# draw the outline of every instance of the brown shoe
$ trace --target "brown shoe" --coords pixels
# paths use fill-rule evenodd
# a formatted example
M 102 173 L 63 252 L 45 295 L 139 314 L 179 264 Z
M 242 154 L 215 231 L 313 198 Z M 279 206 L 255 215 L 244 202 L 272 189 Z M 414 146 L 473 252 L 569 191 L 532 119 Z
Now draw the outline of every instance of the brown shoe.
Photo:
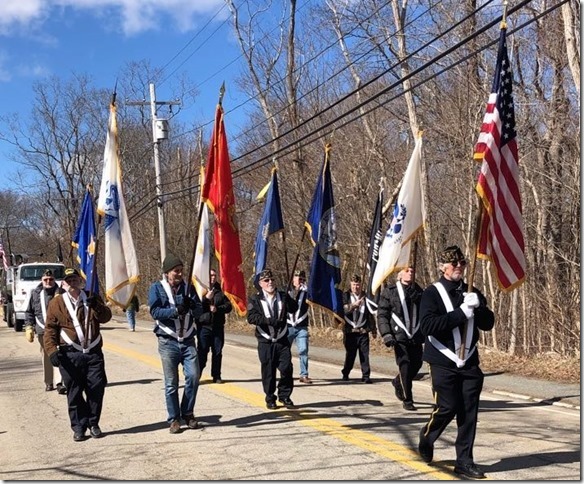
M 307 376 L 303 376 L 299 378 L 299 382 L 302 383 L 308 384 L 312 384 L 314 382 Z
M 181 429 L 180 424 L 178 420 L 173 420 L 170 425 L 170 429 L 169 430 L 171 434 L 176 434 L 181 432 Z

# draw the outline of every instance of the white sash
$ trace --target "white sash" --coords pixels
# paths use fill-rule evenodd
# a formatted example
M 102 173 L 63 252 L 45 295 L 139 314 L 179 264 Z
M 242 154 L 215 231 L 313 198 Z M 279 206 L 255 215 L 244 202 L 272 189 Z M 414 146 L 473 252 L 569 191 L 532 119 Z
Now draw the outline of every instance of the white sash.
M 359 314 L 357 321 L 353 321 L 346 316 L 344 317 L 345 321 L 349 324 L 355 329 L 359 328 L 365 325 L 366 321 L 364 317 L 365 310 L 367 305 L 362 302 L 358 310 Z M 359 296 L 355 295 L 352 292 L 350 295 L 350 301 L 352 305 L 355 302 L 359 299 Z
M 304 287 L 300 287 L 300 296 L 298 300 L 298 309 L 293 315 L 288 313 L 287 319 L 287 323 L 292 326 L 295 327 L 302 322 L 308 317 L 308 310 L 301 316 L 300 315 L 301 308 L 303 303 L 306 296 L 306 291 Z
M 458 358 L 458 351 L 461 345 L 461 336 L 459 327 L 454 328 L 452 331 L 455 347 L 455 352 L 452 351 L 435 338 L 428 335 L 428 339 L 433 346 L 444 355 L 454 362 L 458 368 L 462 368 L 474 352 L 476 348 L 476 345 L 471 348 L 472 338 L 474 331 L 474 316 L 469 318 L 466 324 L 468 324 L 465 345 L 465 359 Z M 450 312 L 454 310 L 451 300 L 443 285 L 439 282 L 434 283 L 440 295 L 447 311 Z
M 178 334 L 180 329 L 180 318 L 170 318 L 174 324 L 174 330 L 163 324 L 157 319 L 156 323 L 165 333 L 181 342 L 192 334 L 194 330 L 194 325 L 191 324 L 191 315 L 189 311 L 185 316 L 185 321 L 186 329 L 183 327 L 183 335 L 181 338 Z M 169 300 L 171 308 L 175 308 L 176 307 L 172 291 L 168 282 L 164 278 L 160 282 Z
M 40 293 L 40 301 L 42 317 L 42 321 L 35 315 L 36 322 L 43 330 L 45 329 L 46 313 L 46 298 L 45 291 L 43 288 Z
M 101 339 L 101 334 L 93 341 L 92 338 L 92 326 L 88 324 L 89 318 L 89 309 L 86 302 L 86 296 L 82 290 L 79 297 L 84 307 L 85 317 L 85 325 L 88 329 L 87 342 L 81 325 L 77 317 L 76 308 L 73 307 L 72 298 L 67 292 L 62 295 L 68 312 L 73 322 L 80 345 L 72 340 L 62 328 L 60 335 L 63 340 L 76 349 L 84 353 L 89 352 L 92 348 L 98 344 Z
M 278 334 L 272 337 L 267 333 L 259 326 L 256 327 L 259 333 L 265 338 L 271 341 L 271 342 L 275 342 L 281 338 L 287 333 L 288 329 L 286 325 L 278 332 Z M 275 317 L 274 316 L 271 311 L 270 304 L 265 298 L 263 299 L 259 299 L 264 313 L 264 315 L 267 319 Z M 279 293 L 276 291 L 276 308 L 279 315 L 282 309 L 283 304 Z
M 419 323 L 417 315 L 417 306 L 413 303 L 413 316 L 412 318 L 414 326 L 413 327 L 410 319 L 404 292 L 401 282 L 398 282 L 396 285 L 402 308 L 405 321 L 405 325 L 395 313 L 392 313 L 392 318 L 395 323 L 405 332 L 409 339 L 411 339 L 419 329 Z

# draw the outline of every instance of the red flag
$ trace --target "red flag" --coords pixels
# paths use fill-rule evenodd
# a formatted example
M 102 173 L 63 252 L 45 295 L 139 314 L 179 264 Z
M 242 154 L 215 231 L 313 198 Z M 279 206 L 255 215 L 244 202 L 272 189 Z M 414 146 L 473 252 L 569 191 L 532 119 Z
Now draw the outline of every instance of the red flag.
M 220 264 L 221 285 L 223 291 L 233 304 L 239 316 L 245 316 L 247 312 L 245 282 L 243 273 L 241 268 L 242 260 L 239 234 L 236 217 L 236 211 L 231 170 L 225 129 L 223 121 L 223 109 L 219 104 L 216 111 L 215 120 L 205 176 L 205 180 L 202 190 L 202 197 L 214 215 L 214 240 L 216 256 Z
M 477 252 L 477 256 L 493 262 L 500 288 L 504 291 L 510 291 L 519 286 L 525 279 L 525 266 L 522 206 L 520 197 L 518 155 L 515 126 L 515 118 L 512 91 L 513 76 L 507 53 L 506 34 L 506 25 L 501 28 L 498 56 L 493 86 L 489 99 L 474 157 L 483 161 L 476 188 L 484 207 Z

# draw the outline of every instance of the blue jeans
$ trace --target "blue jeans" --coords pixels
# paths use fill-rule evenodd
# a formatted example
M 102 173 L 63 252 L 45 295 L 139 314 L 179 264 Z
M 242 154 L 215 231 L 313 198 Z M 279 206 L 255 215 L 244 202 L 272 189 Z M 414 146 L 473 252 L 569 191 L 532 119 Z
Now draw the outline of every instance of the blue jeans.
M 307 327 L 298 327 L 288 326 L 288 339 L 291 346 L 294 339 L 296 342 L 300 364 L 300 377 L 308 377 L 308 340 L 309 336 Z
M 199 368 L 197 352 L 195 347 L 194 338 L 190 338 L 186 341 L 180 342 L 173 338 L 158 336 L 158 349 L 161 359 L 164 377 L 166 407 L 168 414 L 167 420 L 170 424 L 174 420 L 185 419 L 194 414 L 194 409 L 199 383 Z M 179 406 L 179 364 L 182 364 L 185 382 L 182 398 Z
M 135 310 L 131 309 L 127 309 L 126 311 L 126 315 L 129 329 L 134 331 L 136 323 L 135 314 Z

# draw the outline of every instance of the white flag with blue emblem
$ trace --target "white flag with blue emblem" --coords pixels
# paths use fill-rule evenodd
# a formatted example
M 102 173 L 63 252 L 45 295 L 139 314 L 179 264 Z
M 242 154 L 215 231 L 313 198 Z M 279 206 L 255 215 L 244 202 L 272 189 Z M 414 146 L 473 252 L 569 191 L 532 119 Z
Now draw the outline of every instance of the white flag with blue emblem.
M 122 176 L 118 153 L 118 137 L 115 102 L 110 104 L 110 115 L 104 155 L 104 165 L 97 207 L 97 212 L 104 220 L 105 258 L 105 281 L 106 285 L 105 298 L 125 310 L 134 294 L 140 278 L 136 254 L 131 233 L 122 190 Z
M 423 229 L 425 218 L 424 193 L 421 175 L 422 140 L 421 134 L 417 140 L 403 179 L 402 185 L 393 212 L 392 220 L 379 250 L 378 261 L 372 281 L 371 288 L 372 293 L 376 292 L 386 278 L 395 272 L 408 267 L 410 260 L 411 244 L 416 234 Z

